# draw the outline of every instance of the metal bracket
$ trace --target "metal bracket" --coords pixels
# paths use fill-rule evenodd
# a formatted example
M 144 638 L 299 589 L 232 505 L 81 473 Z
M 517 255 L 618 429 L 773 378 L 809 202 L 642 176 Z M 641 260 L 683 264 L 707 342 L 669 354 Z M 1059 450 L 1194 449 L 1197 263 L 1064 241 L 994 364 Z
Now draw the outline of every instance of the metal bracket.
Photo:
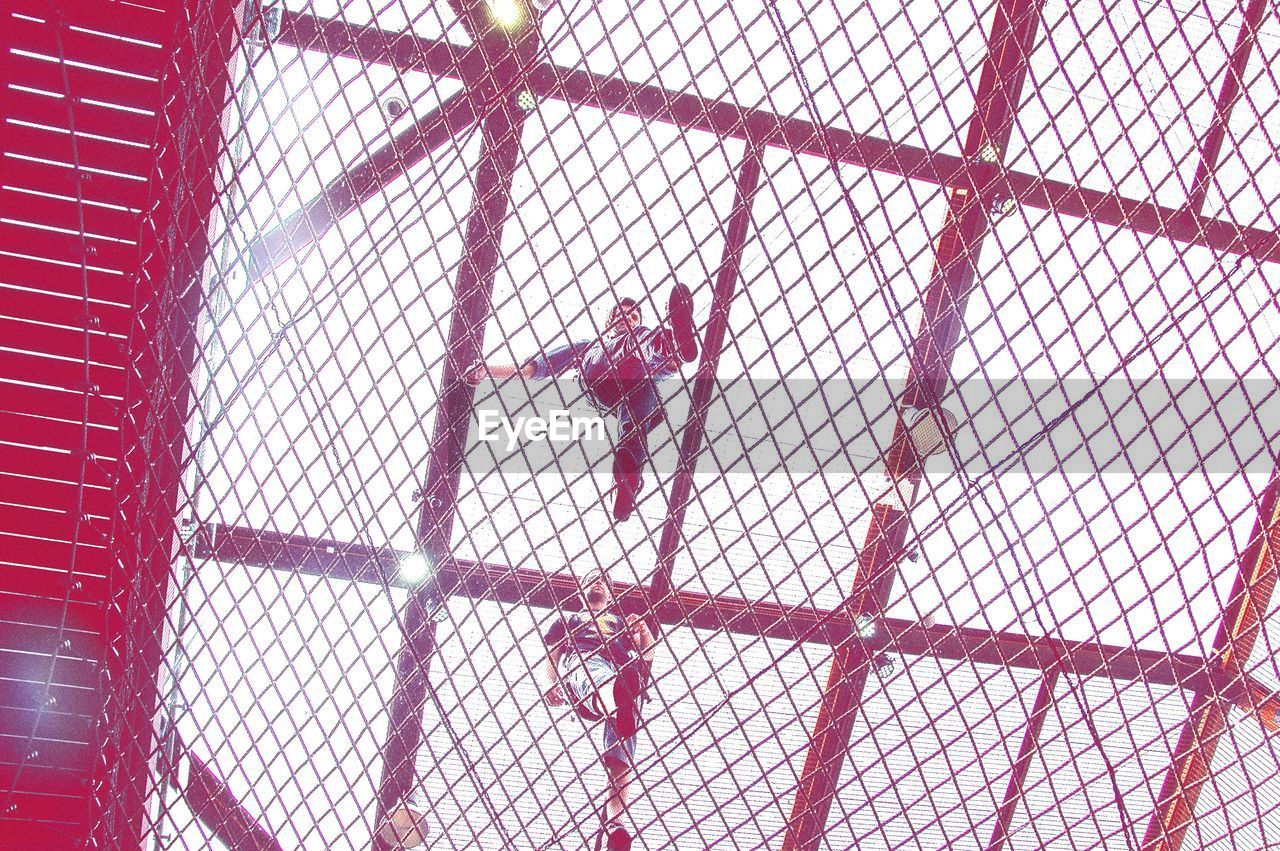
M 282 6 L 275 3 L 265 6 L 254 1 L 246 5 L 242 22 L 242 28 L 244 41 L 260 47 L 266 47 L 279 36 L 282 28 Z

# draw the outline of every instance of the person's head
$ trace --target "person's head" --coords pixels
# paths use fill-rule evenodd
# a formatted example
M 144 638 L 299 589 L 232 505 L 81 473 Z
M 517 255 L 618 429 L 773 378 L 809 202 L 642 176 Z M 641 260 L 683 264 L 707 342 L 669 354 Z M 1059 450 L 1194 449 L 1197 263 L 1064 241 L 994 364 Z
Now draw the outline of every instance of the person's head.
M 606 334 L 616 334 L 638 327 L 642 319 L 642 311 L 639 302 L 634 299 L 628 297 L 620 299 L 610 311 L 606 325 Z
M 610 607 L 614 601 L 611 583 L 602 571 L 593 571 L 580 582 L 584 605 L 593 612 L 598 612 Z

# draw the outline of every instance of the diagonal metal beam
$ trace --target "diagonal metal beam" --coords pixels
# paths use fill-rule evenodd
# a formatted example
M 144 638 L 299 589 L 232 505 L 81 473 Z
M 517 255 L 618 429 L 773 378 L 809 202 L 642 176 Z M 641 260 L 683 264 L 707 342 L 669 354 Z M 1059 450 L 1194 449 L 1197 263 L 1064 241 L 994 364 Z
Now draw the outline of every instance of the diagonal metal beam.
M 1259 261 L 1280 262 L 1280 234 L 1145 201 L 1010 170 L 995 163 L 985 163 L 834 128 L 820 128 L 807 122 L 733 104 L 548 63 L 531 62 L 520 79 L 535 96 L 634 116 L 763 146 L 826 158 L 830 148 L 838 162 L 979 194 L 1014 198 L 1023 207 L 1047 210 L 1113 227 L 1210 248 L 1217 252 L 1250 256 Z M 398 33 L 285 11 L 277 43 L 395 67 L 403 71 L 418 70 L 467 82 L 484 73 L 485 59 L 479 48 L 458 46 L 405 33 Z
M 924 298 L 924 314 L 910 351 L 906 393 L 885 462 L 893 488 L 873 503 L 870 525 L 847 603 L 852 611 L 879 617 L 889 597 L 909 532 L 909 514 L 922 477 L 921 463 L 910 443 L 905 408 L 935 410 L 949 380 L 950 363 L 959 337 L 965 306 L 975 281 L 978 258 L 988 227 L 989 206 L 994 196 L 963 188 L 952 190 L 949 211 L 938 240 L 933 274 Z M 782 846 L 783 851 L 816 851 L 821 842 L 876 649 L 867 642 L 852 639 L 837 645 Z M 984 64 L 963 150 L 967 159 L 999 160 L 1010 137 L 1044 0 L 999 0 L 988 39 L 988 57 Z
M 179 742 L 178 749 L 187 762 L 187 777 L 184 783 L 177 769 L 164 778 L 168 784 L 180 792 L 194 816 L 227 848 L 239 851 L 284 851 L 276 838 L 258 823 L 229 789 L 224 781 L 205 763 Z
M 1016 807 L 1023 797 L 1023 787 L 1034 755 L 1038 748 L 1038 741 L 1045 720 L 1051 707 L 1059 672 L 1054 668 L 1047 671 L 1040 685 L 1017 756 L 1015 760 L 1003 800 L 997 812 L 997 822 L 986 851 L 1003 851 Z
M 1233 589 L 1213 644 L 1211 660 L 1226 671 L 1238 671 L 1242 677 L 1258 636 L 1277 582 L 1276 548 L 1280 546 L 1280 470 L 1278 466 L 1260 500 L 1258 517 L 1247 547 L 1242 555 Z M 1226 711 L 1219 694 L 1212 690 L 1198 690 L 1193 699 L 1190 717 L 1184 726 L 1143 839 L 1142 851 L 1177 851 L 1193 819 L 1199 794 L 1208 778 L 1218 740 L 1225 727 Z
M 1201 156 L 1188 197 L 1187 209 L 1197 215 L 1202 212 L 1210 181 L 1216 168 L 1231 113 L 1242 89 L 1244 76 L 1257 35 L 1268 6 L 1267 0 L 1251 0 L 1246 10 L 1215 106 L 1214 118 L 1201 144 Z
M 1277 716 L 1280 698 L 1252 678 L 1214 666 L 1199 656 L 963 627 L 932 625 L 887 617 L 881 621 L 885 636 L 884 644 L 903 654 L 1030 670 L 1060 670 L 1078 678 L 1101 677 L 1212 692 L 1254 716 L 1271 732 L 1280 732 Z M 385 587 L 411 587 L 396 571 L 405 554 L 397 550 L 211 523 L 199 528 L 191 540 L 191 556 Z M 826 610 L 675 590 L 657 614 L 659 623 L 784 641 L 836 645 L 847 642 L 856 629 L 855 616 L 847 609 Z M 452 561 L 439 589 L 442 594 L 543 608 L 570 610 L 580 606 L 577 580 L 570 574 L 546 574 L 538 570 L 459 560 Z M 652 595 L 649 587 L 615 582 L 615 589 L 625 608 L 643 609 Z
M 381 192 L 393 181 L 438 148 L 475 125 L 483 105 L 476 93 L 469 88 L 447 99 L 436 109 L 399 133 L 365 159 L 346 170 L 331 182 L 314 198 L 276 227 L 254 240 L 247 249 L 252 279 L 260 279 L 285 260 L 296 256 L 345 216 Z
M 714 288 L 710 315 L 694 380 L 693 397 L 688 419 L 683 428 L 677 469 L 671 490 L 668 515 L 662 527 L 657 556 L 657 568 L 651 584 L 649 602 L 653 611 L 662 607 L 671 588 L 671 578 L 675 557 L 679 544 L 697 462 L 705 437 L 705 418 L 716 383 L 716 372 L 723 347 L 730 307 L 738 282 L 741 257 L 751 226 L 751 210 L 761 171 L 760 150 L 748 147 L 738 173 L 735 198 L 726 232 L 719 271 Z

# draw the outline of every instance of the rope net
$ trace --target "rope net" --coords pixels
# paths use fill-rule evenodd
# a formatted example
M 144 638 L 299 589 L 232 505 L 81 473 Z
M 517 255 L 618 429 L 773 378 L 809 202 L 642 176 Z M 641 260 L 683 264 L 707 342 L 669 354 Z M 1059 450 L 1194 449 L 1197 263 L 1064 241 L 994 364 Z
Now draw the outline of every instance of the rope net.
M 169 598 L 161 744 L 209 772 L 280 848 L 368 848 L 383 815 L 402 807 L 419 815 L 429 848 L 594 848 L 607 794 L 600 727 L 544 700 L 547 626 L 580 606 L 572 580 L 604 571 L 626 611 L 649 619 L 656 649 L 624 821 L 639 848 L 1176 848 L 1265 848 L 1279 842 L 1270 607 L 1276 325 L 1276 24 L 1266 4 L 1149 2 L 621 2 L 290 3 L 249 11 L 236 43 L 204 285 L 181 516 L 186 519 Z M 615 519 L 618 418 L 598 411 L 576 379 L 500 374 L 567 342 L 599 338 L 619 297 L 636 299 L 648 328 L 669 327 L 667 296 L 677 282 L 691 289 L 700 356 L 657 384 L 662 401 L 634 514 Z M 220 847 L 234 821 L 161 784 L 148 828 L 178 847 Z M 421 724 L 421 742 L 398 763 L 395 749 Z M 481 361 L 492 368 L 473 390 L 463 377 Z M 1168 814 L 1192 785 L 1191 812 Z

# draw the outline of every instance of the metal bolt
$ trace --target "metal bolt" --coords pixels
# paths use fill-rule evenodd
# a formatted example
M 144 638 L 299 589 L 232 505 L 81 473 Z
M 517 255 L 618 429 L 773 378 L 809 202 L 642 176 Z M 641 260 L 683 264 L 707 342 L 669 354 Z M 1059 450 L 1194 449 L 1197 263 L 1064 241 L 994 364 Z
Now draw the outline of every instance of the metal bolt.
M 1011 214 L 1016 207 L 1016 201 L 1012 198 L 996 198 L 991 200 L 990 215 L 994 217 Z
M 406 112 L 408 108 L 404 100 L 398 97 L 393 96 L 386 99 L 382 102 L 383 110 L 387 117 L 393 120 Z

